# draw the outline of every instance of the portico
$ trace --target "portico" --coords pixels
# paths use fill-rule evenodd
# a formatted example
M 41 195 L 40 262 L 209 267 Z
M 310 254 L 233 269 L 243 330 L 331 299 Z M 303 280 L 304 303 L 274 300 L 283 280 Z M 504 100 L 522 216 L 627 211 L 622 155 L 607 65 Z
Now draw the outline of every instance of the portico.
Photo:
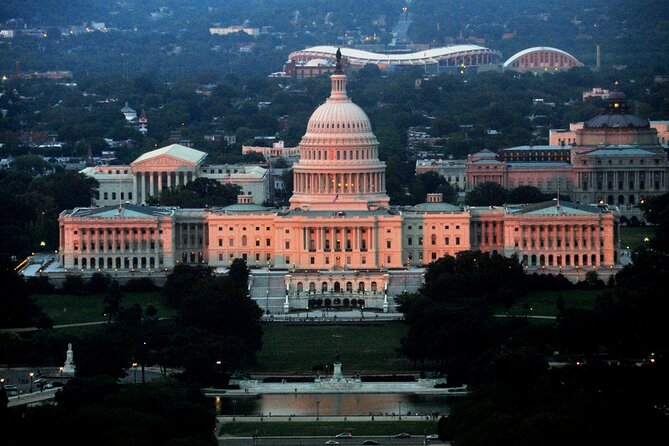
M 207 155 L 207 153 L 176 144 L 174 144 L 144 154 L 131 163 L 134 195 L 137 203 L 146 203 L 149 198 L 157 196 L 165 189 L 170 189 L 185 185 L 197 178 L 199 169 Z

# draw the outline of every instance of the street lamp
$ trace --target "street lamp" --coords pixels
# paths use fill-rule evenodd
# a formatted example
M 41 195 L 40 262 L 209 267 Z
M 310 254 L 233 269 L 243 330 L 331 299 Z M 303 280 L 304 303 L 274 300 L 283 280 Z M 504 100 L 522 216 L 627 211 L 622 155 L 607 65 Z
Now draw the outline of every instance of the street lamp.
M 63 382 L 62 377 L 62 376 L 64 368 L 64 367 L 60 366 L 62 367 L 59 367 L 60 383 L 62 387 Z
M 136 384 L 136 372 L 138 364 L 137 362 L 133 362 L 132 364 L 133 372 L 133 383 Z
M 268 303 L 269 289 L 267 289 L 266 292 L 266 306 L 265 313 L 268 314 L 269 314 L 268 309 Z
M 233 421 L 235 420 L 236 414 L 236 404 L 237 400 L 235 399 L 232 400 L 233 408 Z
M 318 400 L 316 401 L 317 411 L 317 422 L 319 419 L 319 409 L 320 401 Z
M 402 418 L 401 402 L 402 401 L 398 401 L 399 407 L 399 420 L 403 419 Z
M 29 373 L 30 379 L 30 393 L 33 393 L 33 383 L 34 373 L 32 372 Z

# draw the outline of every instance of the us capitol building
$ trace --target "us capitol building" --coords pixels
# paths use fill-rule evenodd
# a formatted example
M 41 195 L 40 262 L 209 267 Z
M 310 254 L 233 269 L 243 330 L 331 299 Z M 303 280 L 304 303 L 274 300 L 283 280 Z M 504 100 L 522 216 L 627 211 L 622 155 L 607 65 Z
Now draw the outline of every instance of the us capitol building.
M 60 241 L 57 264 L 46 271 L 57 280 L 68 274 L 90 275 L 100 270 L 120 279 L 149 276 L 159 281 L 177 264 L 206 264 L 222 274 L 235 258 L 244 259 L 251 268 L 248 292 L 264 311 L 277 313 L 317 306 L 362 306 L 392 312 L 397 294 L 414 291 L 422 284 L 423 266 L 447 254 L 452 255 L 464 250 L 478 250 L 516 256 L 529 272 L 561 273 L 573 280 L 582 279 L 587 271 L 596 270 L 602 279 L 618 270 L 618 215 L 606 205 L 588 206 L 555 200 L 526 206 L 462 207 L 442 202 L 441 194 L 429 194 L 425 203 L 402 207 L 390 206 L 385 187 L 385 165 L 378 157 L 378 143 L 366 114 L 346 96 L 346 76 L 339 67 L 331 77 L 331 96 L 313 113 L 299 147 L 301 159 L 294 166 L 294 191 L 289 207 L 277 209 L 254 205 L 252 195 L 241 194 L 237 204 L 221 208 L 191 209 L 126 204 L 65 210 L 59 215 Z M 158 150 L 141 159 L 143 172 L 159 172 L 167 166 L 173 171 L 184 170 L 199 158 L 198 151 L 181 146 L 176 150 Z M 159 189 L 180 183 L 174 178 L 161 184 Z

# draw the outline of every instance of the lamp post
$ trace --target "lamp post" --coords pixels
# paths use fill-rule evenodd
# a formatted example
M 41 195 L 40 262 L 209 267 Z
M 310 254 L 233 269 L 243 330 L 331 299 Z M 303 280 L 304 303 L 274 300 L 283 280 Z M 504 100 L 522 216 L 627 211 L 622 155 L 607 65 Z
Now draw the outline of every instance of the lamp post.
M 320 401 L 318 400 L 316 401 L 317 413 L 317 422 L 319 419 L 319 409 Z
M 266 292 L 266 305 L 265 314 L 267 315 L 269 314 L 268 307 L 268 303 L 269 289 L 267 289 Z
M 399 420 L 403 419 L 402 418 L 401 403 L 401 401 L 398 401 L 399 407 Z
M 60 383 L 62 387 L 63 381 L 62 376 L 64 368 L 64 367 L 60 366 L 62 367 L 59 367 Z
M 34 373 L 32 372 L 29 373 L 30 381 L 30 393 L 33 393 L 33 383 Z
M 236 414 L 236 404 L 237 400 L 235 399 L 232 400 L 233 408 L 233 421 L 235 420 Z
M 132 364 L 133 372 L 133 383 L 136 384 L 136 373 L 138 364 L 137 362 L 133 362 Z

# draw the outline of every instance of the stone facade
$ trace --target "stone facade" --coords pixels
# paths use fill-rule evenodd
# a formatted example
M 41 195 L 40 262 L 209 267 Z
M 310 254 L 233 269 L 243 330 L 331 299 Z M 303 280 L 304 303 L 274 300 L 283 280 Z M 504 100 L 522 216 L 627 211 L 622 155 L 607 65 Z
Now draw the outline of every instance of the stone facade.
M 269 196 L 270 176 L 264 167 L 249 165 L 208 165 L 204 163 L 207 153 L 176 144 L 174 144 L 143 154 L 129 165 L 115 166 L 98 166 L 85 168 L 79 172 L 97 179 L 100 186 L 93 204 L 99 206 L 116 205 L 120 203 L 145 204 L 152 197 L 157 197 L 162 190 L 176 188 L 199 178 L 210 178 L 225 184 L 235 184 L 240 186 L 244 194 L 251 195 L 255 203 L 263 203 Z
M 385 165 L 378 158 L 378 145 L 366 114 L 346 96 L 346 76 L 338 72 L 332 76 L 332 95 L 312 116 L 300 146 L 300 161 L 294 165 L 295 188 L 290 207 L 276 209 L 253 204 L 250 195 L 240 195 L 238 203 L 224 208 L 185 209 L 117 204 L 108 207 L 67 210 L 60 214 L 60 260 L 63 273 L 91 274 L 95 271 L 145 273 L 168 270 L 177 264 L 207 264 L 221 273 L 237 258 L 244 259 L 252 269 L 248 292 L 267 312 L 301 309 L 320 301 L 334 305 L 355 305 L 387 311 L 393 308 L 393 296 L 406 291 L 414 291 L 421 285 L 423 266 L 445 255 L 454 255 L 463 250 L 477 250 L 515 256 L 531 271 L 558 272 L 576 278 L 591 270 L 613 273 L 617 266 L 617 215 L 605 206 L 587 206 L 555 201 L 522 207 L 468 208 L 442 202 L 441 194 L 429 194 L 426 202 L 415 206 L 392 207 L 385 192 Z M 179 150 L 183 159 L 198 159 L 199 154 Z M 181 169 L 194 173 L 196 161 Z M 145 193 L 146 187 L 133 188 L 133 192 Z M 492 159 L 486 153 L 480 159 Z
M 534 147 L 526 146 L 504 149 L 502 158 L 488 149 L 469 156 L 465 164 L 468 191 L 484 182 L 495 182 L 508 189 L 526 185 L 537 187 L 543 192 L 554 194 L 558 192 L 569 195 L 573 201 L 586 204 L 603 204 L 616 205 L 624 215 L 641 217 L 641 213 L 638 207 L 646 198 L 661 195 L 669 191 L 669 160 L 660 140 L 657 128 L 663 129 L 658 120 L 654 126 L 631 113 L 624 94 L 616 90 L 609 94 L 607 106 L 604 112 L 584 123 L 572 125 L 569 131 L 556 131 L 551 134 L 551 141 L 560 145 Z

